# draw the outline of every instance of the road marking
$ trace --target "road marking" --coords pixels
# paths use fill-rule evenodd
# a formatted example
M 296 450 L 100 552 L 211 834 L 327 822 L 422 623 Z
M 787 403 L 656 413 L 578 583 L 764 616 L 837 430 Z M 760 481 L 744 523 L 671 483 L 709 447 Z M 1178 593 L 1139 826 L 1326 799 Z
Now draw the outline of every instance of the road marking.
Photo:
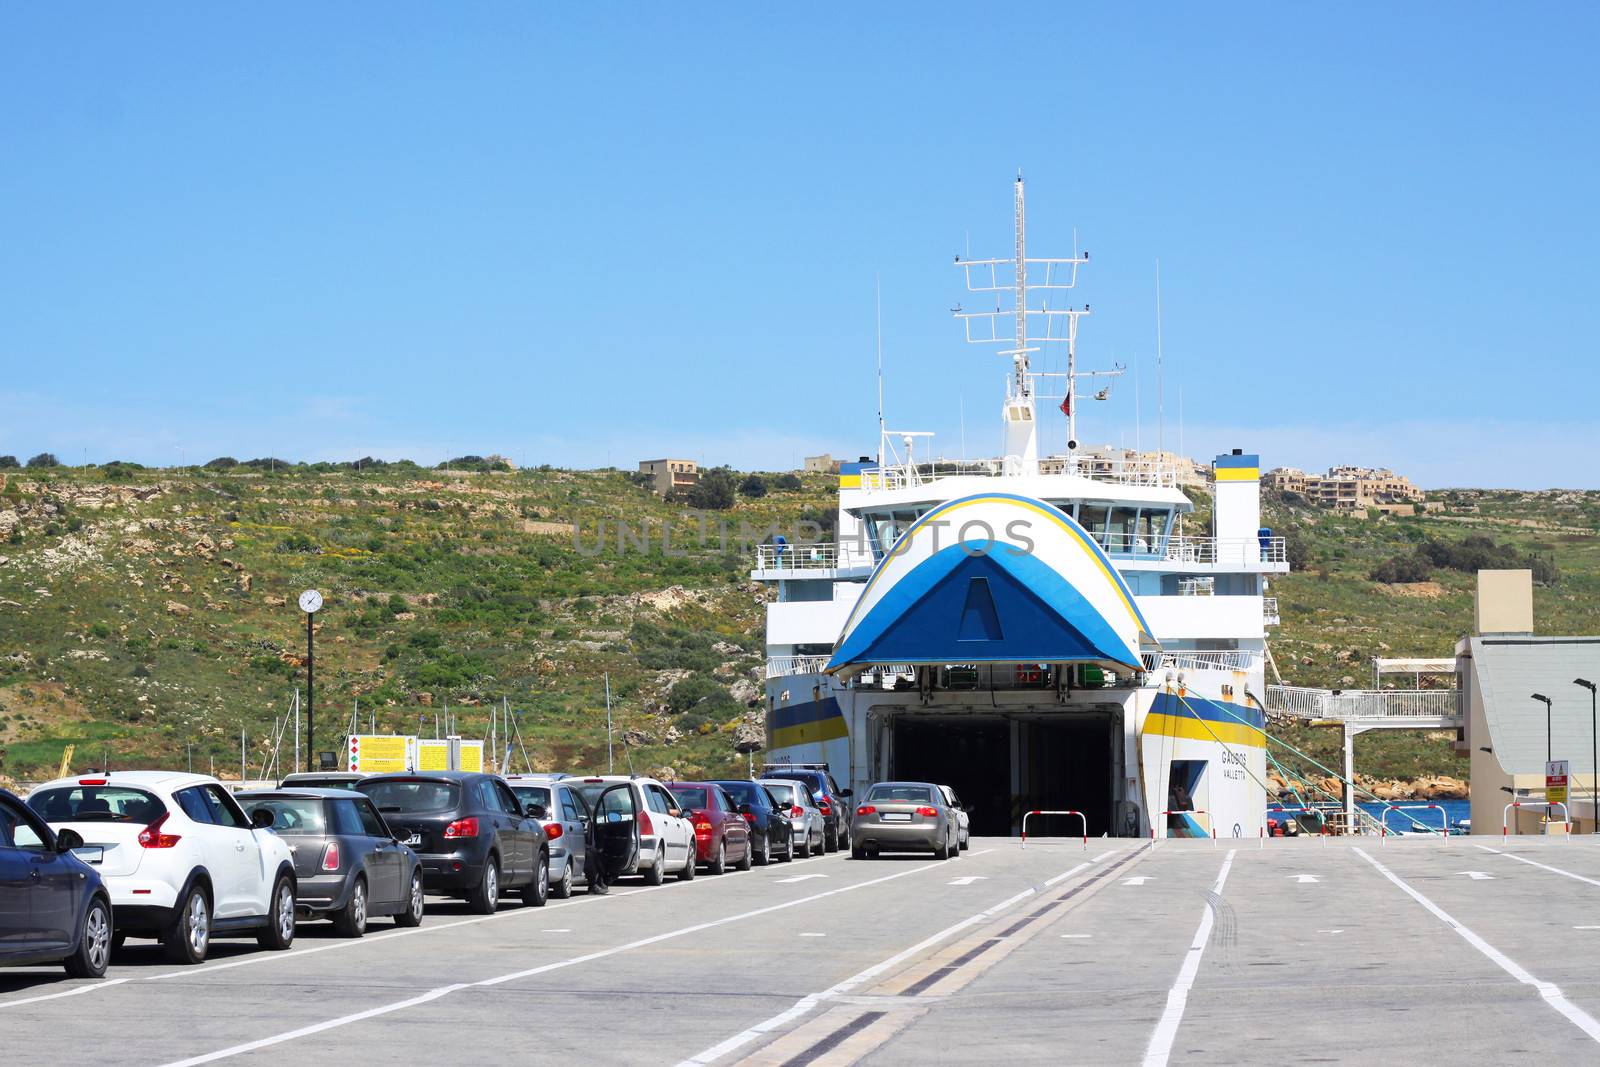
M 825 874 L 810 873 L 792 877 L 776 880 L 776 884 L 791 884 L 801 882 L 809 879 L 828 878 Z
M 802 932 L 799 936 L 803 937 L 818 938 L 826 937 L 828 934 L 821 932 Z
M 1146 1067 L 1166 1067 L 1185 1008 L 1188 993 L 1194 982 L 1205 947 L 1215 920 L 1215 904 L 1209 899 L 1177 978 L 1168 995 L 1166 1006 L 1147 1047 L 1143 1062 Z M 1215 899 L 1220 897 L 1237 850 L 1230 848 L 1210 892 Z
M 1325 929 L 1316 931 L 1319 933 L 1333 935 L 1341 934 L 1345 931 L 1342 929 Z
M 571 932 L 571 928 L 549 928 L 540 931 L 544 933 L 566 933 Z
M 169 1063 L 164 1067 L 190 1067 L 232 1057 L 386 1014 L 445 996 L 463 989 L 493 986 L 594 961 L 690 934 L 767 914 L 930 870 L 941 869 L 942 865 L 934 861 L 881 877 L 658 934 L 602 950 L 478 981 L 435 988 L 419 996 L 222 1049 L 217 1051 Z M 993 850 L 984 850 L 970 855 L 982 855 Z
M 1600 925 L 1579 925 L 1572 928 L 1576 930 L 1600 930 Z
M 1552 983 L 1538 979 L 1451 916 L 1425 896 L 1406 883 L 1358 846 L 1352 850 L 1376 869 L 1386 878 L 1451 928 L 1476 949 L 1519 982 L 1530 986 L 1538 991 L 1542 999 L 1596 1042 L 1600 1044 L 1600 1022 L 1567 999 L 1559 987 Z
M 1064 939 L 1087 939 L 1092 937 L 1094 935 L 1088 934 L 1063 934 L 1059 936 Z
M 124 983 L 130 980 L 126 978 L 117 978 L 81 986 L 63 991 L 46 994 L 0 1003 L 0 1009 L 14 1007 L 72 996 Z
M 1479 871 L 1465 871 L 1461 872 L 1456 872 L 1460 875 L 1468 876 L 1472 880 L 1494 880 L 1492 875 Z
M 702 1067 L 743 1046 L 809 1013 L 819 1004 L 837 998 L 905 961 L 972 926 L 986 921 L 995 915 L 1038 892 L 1036 888 L 1029 888 L 960 921 L 820 992 L 803 997 L 788 1009 L 722 1041 L 680 1062 L 676 1067 Z M 1071 873 L 1088 867 L 1093 861 L 1086 861 L 1046 882 L 1046 886 L 1058 882 Z M 1096 859 L 1113 854 L 1109 852 Z
M 1490 851 L 1509 859 L 1543 869 L 1593 886 L 1600 887 L 1600 880 L 1584 876 L 1521 856 L 1506 852 L 1485 848 L 1485 851 Z
M 1135 876 L 1124 880 L 1121 884 L 1127 886 L 1142 886 L 1149 881 L 1153 880 L 1151 876 Z
M 978 881 L 982 880 L 986 880 L 986 876 L 966 876 L 949 881 L 947 884 L 954 886 L 964 886 L 973 884 Z
M 1289 877 L 1297 880 L 1299 884 L 1318 883 L 1319 881 L 1318 876 L 1307 874 L 1296 874 Z

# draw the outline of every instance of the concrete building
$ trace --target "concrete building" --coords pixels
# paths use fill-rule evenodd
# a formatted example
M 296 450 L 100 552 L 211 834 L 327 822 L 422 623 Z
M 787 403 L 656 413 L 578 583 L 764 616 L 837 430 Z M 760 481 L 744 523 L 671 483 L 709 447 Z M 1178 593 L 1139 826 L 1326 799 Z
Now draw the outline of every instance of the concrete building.
M 808 456 L 804 458 L 803 469 L 805 473 L 838 474 L 840 469 L 840 462 L 827 453 L 816 456 Z
M 1175 472 L 1178 486 L 1206 487 L 1210 479 L 1210 467 L 1173 451 L 1144 451 L 1107 445 L 1083 446 L 1076 453 L 1081 470 L 1090 478 L 1111 478 L 1136 470 L 1170 470 Z M 1065 460 L 1058 455 L 1041 460 L 1041 469 L 1048 474 L 1054 465 L 1064 468 Z
M 698 482 L 698 466 L 693 460 L 672 458 L 665 458 L 639 462 L 639 471 L 652 479 L 652 488 L 659 495 L 664 497 L 675 491 L 688 489 Z
M 1277 468 L 1266 473 L 1262 480 L 1265 487 L 1276 491 L 1297 493 L 1320 506 L 1335 510 L 1356 511 L 1372 508 L 1406 514 L 1401 507 L 1421 503 L 1426 495 L 1406 478 L 1386 469 L 1349 466 L 1334 466 L 1324 475 L 1314 475 L 1292 468 Z
M 1508 803 L 1523 802 L 1530 806 L 1510 809 L 1511 832 L 1537 834 L 1543 830 L 1546 758 L 1568 761 L 1570 773 L 1567 807 L 1575 832 L 1592 833 L 1595 823 L 1596 737 L 1593 693 L 1574 680 L 1600 681 L 1600 636 L 1550 637 L 1533 635 L 1532 572 L 1526 570 L 1480 571 L 1476 603 L 1476 633 L 1459 641 L 1455 649 L 1463 730 L 1458 746 L 1470 754 L 1471 814 L 1474 833 L 1499 833 Z

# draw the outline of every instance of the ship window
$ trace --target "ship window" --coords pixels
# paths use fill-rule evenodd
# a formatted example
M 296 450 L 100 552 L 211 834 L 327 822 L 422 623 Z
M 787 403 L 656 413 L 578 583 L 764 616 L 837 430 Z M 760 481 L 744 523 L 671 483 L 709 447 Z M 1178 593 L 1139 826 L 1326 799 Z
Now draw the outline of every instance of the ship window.
M 1133 550 L 1137 515 L 1137 509 L 1124 507 L 1114 507 L 1111 511 L 1106 530 L 1104 544 L 1108 552 L 1129 552 Z
M 1134 541 L 1134 552 L 1141 554 L 1151 554 L 1160 551 L 1167 524 L 1170 520 L 1170 511 L 1164 510 L 1142 510 L 1138 518 Z
M 1099 544 L 1105 545 L 1105 539 L 1108 508 L 1103 505 L 1082 504 L 1079 510 L 1079 522 Z

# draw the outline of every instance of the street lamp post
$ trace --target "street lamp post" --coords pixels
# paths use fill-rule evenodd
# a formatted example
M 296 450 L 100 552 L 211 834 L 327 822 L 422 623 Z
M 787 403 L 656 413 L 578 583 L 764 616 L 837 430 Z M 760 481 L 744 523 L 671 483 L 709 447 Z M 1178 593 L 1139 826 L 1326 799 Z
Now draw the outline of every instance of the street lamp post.
M 1553 759 L 1553 753 L 1551 741 L 1551 716 L 1552 698 L 1538 693 L 1531 694 L 1531 699 L 1542 702 L 1546 706 L 1547 722 L 1547 763 Z
M 1600 834 L 1600 731 L 1597 731 L 1596 682 L 1583 678 L 1576 678 L 1574 684 L 1587 689 L 1591 694 L 1591 722 L 1592 744 L 1591 783 L 1592 815 L 1595 822 L 1591 833 Z

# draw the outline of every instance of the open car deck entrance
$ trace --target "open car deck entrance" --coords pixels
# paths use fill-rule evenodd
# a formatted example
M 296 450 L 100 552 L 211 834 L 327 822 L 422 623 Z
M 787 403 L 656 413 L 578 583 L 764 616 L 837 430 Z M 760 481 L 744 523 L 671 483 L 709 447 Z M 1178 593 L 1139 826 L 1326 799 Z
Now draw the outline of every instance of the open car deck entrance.
M 1076 810 L 1084 812 L 1089 836 L 1121 832 L 1115 820 L 1119 780 L 1119 718 L 1115 710 L 1081 709 L 984 715 L 902 711 L 894 715 L 885 777 L 951 785 L 969 810 L 973 835 L 1002 836 L 1019 834 L 1022 813 L 1029 810 Z M 1029 830 L 1044 837 L 1058 831 L 1056 827 L 1042 824 Z

